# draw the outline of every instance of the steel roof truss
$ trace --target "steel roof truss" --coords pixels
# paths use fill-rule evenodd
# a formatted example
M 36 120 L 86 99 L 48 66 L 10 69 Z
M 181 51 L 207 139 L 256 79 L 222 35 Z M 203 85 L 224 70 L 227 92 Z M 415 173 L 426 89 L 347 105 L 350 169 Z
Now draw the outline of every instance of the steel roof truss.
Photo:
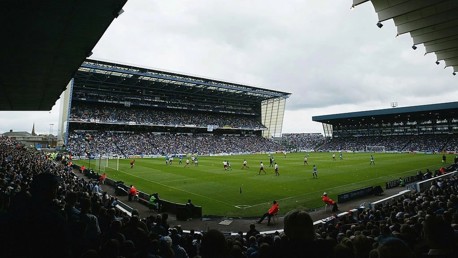
M 372 1 L 377 12 L 378 16 L 380 22 L 384 21 L 403 15 L 431 6 L 436 4 L 436 1 L 426 0 L 416 0 L 414 1 L 394 1 L 396 2 L 401 2 L 398 4 L 392 5 L 387 8 L 382 9 L 378 9 L 376 6 L 377 1 Z M 389 3 L 393 2 L 393 1 L 389 1 Z
M 447 12 L 441 13 L 437 13 L 439 14 L 429 16 L 422 19 L 397 25 L 397 35 L 401 35 L 408 32 L 439 24 L 455 20 L 457 19 L 457 14 L 456 16 L 457 10 L 455 9 L 452 10 Z

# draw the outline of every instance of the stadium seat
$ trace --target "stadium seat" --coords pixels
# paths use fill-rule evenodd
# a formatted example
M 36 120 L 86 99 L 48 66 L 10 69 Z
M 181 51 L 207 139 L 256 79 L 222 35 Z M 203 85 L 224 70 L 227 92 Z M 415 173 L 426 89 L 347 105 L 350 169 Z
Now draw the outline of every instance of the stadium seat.
M 271 218 L 271 225 L 273 225 L 277 224 L 278 220 L 278 212 L 274 214 Z
M 128 195 L 127 191 L 123 188 L 119 186 L 115 188 L 115 195 L 118 196 L 126 196 Z
M 330 210 L 332 210 L 332 209 L 331 205 L 330 205 L 326 203 L 325 204 L 325 213 L 327 210 L 329 206 Z

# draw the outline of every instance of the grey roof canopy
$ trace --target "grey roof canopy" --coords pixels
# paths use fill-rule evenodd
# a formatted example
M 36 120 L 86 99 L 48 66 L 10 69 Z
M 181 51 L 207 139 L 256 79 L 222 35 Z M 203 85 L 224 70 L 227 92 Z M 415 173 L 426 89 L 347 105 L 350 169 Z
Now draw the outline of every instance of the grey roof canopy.
M 415 121 L 430 120 L 439 119 L 437 120 L 446 119 L 455 119 L 458 115 L 458 102 L 451 102 L 447 103 L 444 103 L 414 106 L 395 108 L 375 110 L 363 111 L 317 116 L 313 116 L 311 120 L 318 122 L 334 125 L 350 125 L 366 123 L 374 123 L 391 122 L 406 121 L 410 120 Z
M 424 44 L 426 50 L 426 54 L 435 53 L 437 58 L 436 65 L 441 61 L 445 61 L 445 67 L 453 67 L 454 76 L 458 70 L 458 0 L 371 0 L 379 19 L 377 25 L 381 28 L 386 20 L 393 19 L 397 29 L 397 35 L 401 35 L 409 32 L 413 40 L 412 48 L 416 50 L 416 45 Z M 353 0 L 353 7 L 369 1 L 370 0 Z
M 240 84 L 169 72 L 97 60 L 87 59 L 81 66 L 75 74 L 74 87 L 75 91 L 93 93 L 98 93 L 110 92 L 109 94 L 113 95 L 113 89 L 125 95 L 133 94 L 145 98 L 153 98 L 157 97 L 197 103 L 201 105 L 206 105 L 210 108 L 220 105 L 232 105 L 236 106 L 245 105 L 257 105 L 265 100 L 279 98 L 287 98 L 292 94 L 290 93 L 254 87 Z
M 102 1 L 90 0 L 68 1 L 61 0 L 31 1 L 5 0 L 2 4 L 2 15 L 0 15 L 0 23 L 2 27 L 2 40 L 0 40 L 0 110 L 29 111 L 50 110 L 71 79 L 74 73 L 87 57 L 113 20 L 122 12 L 122 8 L 128 0 L 106 0 Z

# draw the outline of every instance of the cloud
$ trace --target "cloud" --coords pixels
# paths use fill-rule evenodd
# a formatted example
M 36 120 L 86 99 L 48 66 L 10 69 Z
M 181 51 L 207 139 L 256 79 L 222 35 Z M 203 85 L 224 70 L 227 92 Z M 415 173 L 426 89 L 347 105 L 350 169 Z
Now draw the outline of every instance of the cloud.
M 16 111 L 12 112 L 4 111 L 0 111 L 0 134 L 5 132 L 14 131 L 23 131 L 31 133 L 34 125 L 35 125 L 35 132 L 38 134 L 52 134 L 56 135 L 58 130 L 59 112 L 59 105 L 56 103 L 50 111 Z

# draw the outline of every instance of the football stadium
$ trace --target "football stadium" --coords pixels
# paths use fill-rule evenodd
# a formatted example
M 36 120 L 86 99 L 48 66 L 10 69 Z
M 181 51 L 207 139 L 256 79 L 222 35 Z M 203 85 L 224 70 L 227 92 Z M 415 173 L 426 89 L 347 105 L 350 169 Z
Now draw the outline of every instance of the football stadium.
M 39 55 L 29 65 L 37 68 L 28 79 L 41 94 L 23 91 L 14 72 L 2 72 L 2 86 L 6 89 L 0 109 L 5 110 L 46 110 L 62 91 L 56 146 L 38 147 L 37 143 L 7 132 L 0 137 L 1 214 L 0 219 L 0 257 L 430 257 L 455 257 L 458 253 L 458 102 L 451 102 L 313 116 L 313 122 L 322 124 L 323 133 L 282 133 L 286 105 L 291 93 L 244 84 L 90 58 L 90 51 L 113 20 L 122 14 L 125 1 L 112 1 L 108 4 L 96 3 L 95 9 L 104 11 L 96 14 L 87 1 L 59 6 L 69 11 L 80 8 L 87 15 L 64 17 L 73 20 L 65 27 L 69 34 L 80 32 L 84 24 L 95 24 L 84 39 L 72 41 L 66 33 L 53 39 L 63 46 L 53 56 L 61 56 L 59 60 L 50 60 L 48 55 Z M 381 22 L 393 18 L 399 29 L 411 32 L 416 44 L 425 44 L 453 66 L 457 51 L 456 40 L 452 34 L 445 17 L 454 17 L 446 7 L 458 7 L 452 0 L 436 4 L 408 1 L 395 4 L 388 1 L 372 1 Z M 65 18 L 51 15 L 41 25 Z M 429 23 L 439 24 L 436 33 L 429 34 Z M 38 13 L 47 14 L 48 10 L 35 6 Z M 368 1 L 354 0 L 353 7 Z M 6 58 L 14 58 L 11 52 Z

